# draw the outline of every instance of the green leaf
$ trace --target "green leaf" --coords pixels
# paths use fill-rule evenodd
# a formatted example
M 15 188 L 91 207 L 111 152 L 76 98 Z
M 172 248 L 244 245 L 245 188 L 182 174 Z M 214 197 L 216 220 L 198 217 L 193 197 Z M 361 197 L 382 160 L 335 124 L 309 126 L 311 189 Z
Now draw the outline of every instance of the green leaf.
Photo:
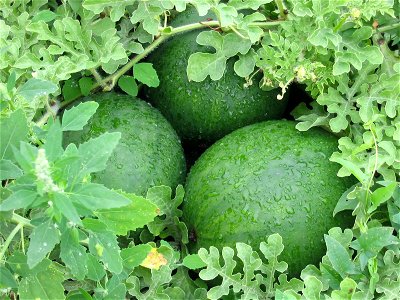
M 118 81 L 118 86 L 126 93 L 131 96 L 136 97 L 138 93 L 138 87 L 135 79 L 133 78 L 135 77 L 130 76 L 122 75 Z
M 21 300 L 28 300 L 37 299 L 44 300 L 65 299 L 64 292 L 64 288 L 62 284 L 64 280 L 63 276 L 59 271 L 54 268 L 50 266 L 47 270 L 38 273 L 34 275 L 31 275 L 22 279 L 19 286 L 18 292 Z
M 121 273 L 123 268 L 122 263 L 122 259 L 120 255 L 120 249 L 118 245 L 117 238 L 112 232 L 108 231 L 94 231 L 90 230 L 89 237 L 89 249 L 91 253 L 101 261 L 103 262 L 105 268 L 111 272 L 117 274 Z
M 36 191 L 28 190 L 21 189 L 13 193 L 0 204 L 0 211 L 6 211 L 23 208 L 29 208 L 32 203 L 34 203 L 38 196 L 38 195 Z
M 198 52 L 190 55 L 187 68 L 187 74 L 189 81 L 202 82 L 208 75 L 213 80 L 219 80 L 223 76 L 226 66 L 227 59 L 240 53 L 244 55 L 248 52 L 251 47 L 251 41 L 247 39 L 244 39 L 234 33 L 230 33 L 223 35 L 215 31 L 203 31 L 196 37 L 196 42 L 201 45 L 214 47 L 216 51 L 215 53 L 202 53 Z
M 355 266 L 349 254 L 343 246 L 337 240 L 332 237 L 328 235 L 324 235 L 325 242 L 327 246 L 327 255 L 334 269 L 344 278 L 350 274 L 354 274 L 355 270 Z
M 81 157 L 81 175 L 85 175 L 87 174 L 104 170 L 106 168 L 106 164 L 108 160 L 115 148 L 118 144 L 121 137 L 121 133 L 117 132 L 109 133 L 107 132 L 80 145 L 78 149 L 79 153 Z
M 42 272 L 48 269 L 52 262 L 48 259 L 46 258 L 41 261 L 37 266 L 31 269 L 28 265 L 27 262 L 27 256 L 21 252 L 17 250 L 12 253 L 12 255 L 7 259 L 7 263 L 10 268 L 13 272 L 15 274 L 25 277 L 30 275 L 34 275 L 40 272 Z
M 239 55 L 239 60 L 235 62 L 234 66 L 234 70 L 238 76 L 242 77 L 247 77 L 254 71 L 255 63 L 256 65 L 255 53 L 253 49 L 251 49 L 247 54 L 243 55 Z
M 9 76 L 7 82 L 7 90 L 10 94 L 15 86 L 16 82 L 16 75 L 15 71 L 12 71 Z
M 57 18 L 58 16 L 57 14 L 49 10 L 43 10 L 39 12 L 32 18 L 32 20 L 30 21 L 35 22 L 42 21 L 46 23 L 50 22 Z
M 108 228 L 118 235 L 127 235 L 128 231 L 133 230 L 140 228 L 154 220 L 154 219 L 158 214 L 158 210 L 157 206 L 148 200 L 142 197 L 132 194 L 124 193 L 120 193 L 132 202 L 129 205 L 117 208 L 113 208 L 104 210 L 97 210 L 95 214 Z
M 79 280 L 83 280 L 88 272 L 88 268 L 87 263 L 88 259 L 86 251 L 86 248 L 79 243 L 79 234 L 78 229 L 72 228 L 67 230 L 61 235 L 60 256 L 65 264 L 71 271 L 72 274 Z
M 53 250 L 54 246 L 59 243 L 60 239 L 59 231 L 56 226 L 50 218 L 33 229 L 30 238 L 30 242 L 27 253 L 27 262 L 29 267 L 32 268 L 42 261 L 49 252 Z
M 135 246 L 126 248 L 121 251 L 121 255 L 123 262 L 124 267 L 129 269 L 133 269 L 141 264 L 145 259 L 152 249 L 151 245 L 145 244 L 141 244 Z
M 131 200 L 120 194 L 107 188 L 100 184 L 90 183 L 86 183 L 84 184 L 78 184 L 74 186 L 69 195 L 69 197 L 75 204 L 84 206 L 92 211 L 102 209 L 108 209 L 125 206 L 131 204 Z
M 8 118 L 0 117 L 0 129 L 1 127 L 0 136 L 0 141 L 1 139 L 0 148 L 0 159 L 6 159 L 13 160 L 12 146 L 19 148 L 20 142 L 27 140 L 28 128 L 27 121 L 24 113 L 20 108 L 12 113 Z
M 150 87 L 158 87 L 160 82 L 159 81 L 156 71 L 153 67 L 152 63 L 138 63 L 134 65 L 133 70 L 134 78 Z
M 10 288 L 14 289 L 18 287 L 18 285 L 9 269 L 8 269 L 4 266 L 0 266 L 0 277 L 1 279 L 0 284 L 0 288 L 2 289 L 6 289 Z
M 79 87 L 81 91 L 83 96 L 87 96 L 90 94 L 93 84 L 93 79 L 89 77 L 83 77 L 77 82 L 79 83 Z
M 92 280 L 95 281 L 100 281 L 106 274 L 104 267 L 101 264 L 94 255 L 90 254 L 87 254 L 87 259 L 88 257 L 87 264 L 88 269 L 87 278 Z
M 217 12 L 218 17 L 220 24 L 221 27 L 225 27 L 230 26 L 234 24 L 235 19 L 238 15 L 236 8 L 227 5 L 223 3 L 219 3 L 215 8 Z
M 186 225 L 178 219 L 184 214 L 179 208 L 183 201 L 184 195 L 184 189 L 180 184 L 176 189 L 174 199 L 171 200 L 172 192 L 171 188 L 166 186 L 158 186 L 148 189 L 146 198 L 156 205 L 159 209 L 159 216 L 152 222 L 147 225 L 148 229 L 153 235 L 165 238 L 172 235 L 176 241 L 180 241 L 184 243 L 188 243 L 188 233 Z
M 67 110 L 63 113 L 62 124 L 62 131 L 75 131 L 82 130 L 87 123 L 89 119 L 93 116 L 97 109 L 99 105 L 97 102 L 91 101 L 83 102 L 78 105 L 71 108 L 71 109 Z
M 81 91 L 79 87 L 79 84 L 76 79 L 72 78 L 67 80 L 66 80 L 62 88 L 62 94 L 65 102 L 66 101 L 70 101 L 70 100 L 78 98 L 80 95 L 81 97 Z
M 18 94 L 22 96 L 27 100 L 29 101 L 33 101 L 36 97 L 50 94 L 56 92 L 58 88 L 55 84 L 49 81 L 40 79 L 32 78 L 31 78 L 18 89 Z
M 152 2 L 144 1 L 140 1 L 136 10 L 132 14 L 130 19 L 133 25 L 134 23 L 141 22 L 145 31 L 153 35 L 157 35 L 160 24 L 159 16 L 165 11 L 161 7 L 155 6 Z
M 249 8 L 253 10 L 258 10 L 258 9 L 261 5 L 269 3 L 273 1 L 274 0 L 230 0 L 228 4 L 228 5 L 233 7 L 237 9 L 238 10 L 247 9 Z
M 192 270 L 202 268 L 206 266 L 206 262 L 205 264 L 201 258 L 200 258 L 198 254 L 193 254 L 186 256 L 183 260 L 183 265 Z
M 377 207 L 391 198 L 393 195 L 397 186 L 397 183 L 395 182 L 392 183 L 384 187 L 379 188 L 374 191 L 371 195 L 371 201 L 375 207 Z
M 394 228 L 390 227 L 372 227 L 374 228 L 369 228 L 366 232 L 362 233 L 359 238 L 351 243 L 351 247 L 359 251 L 361 268 L 364 269 L 369 259 L 377 255 L 382 248 L 390 245 L 399 244 L 398 240 L 393 234 Z
M 10 179 L 15 179 L 23 175 L 23 173 L 21 169 L 12 162 L 10 160 L 2 159 L 0 161 L 0 181 Z
M 73 223 L 73 224 L 82 225 L 82 223 L 80 217 L 69 196 L 67 193 L 54 193 L 54 197 L 53 201 L 55 209 L 60 213 L 65 216 L 67 220 Z
M 52 162 L 59 158 L 63 153 L 64 152 L 62 146 L 62 132 L 61 125 L 58 119 L 56 119 L 52 125 L 50 127 L 46 135 L 46 139 L 45 143 L 43 147 L 45 150 L 46 154 L 46 158 L 51 162 Z
M 355 187 L 355 185 L 352 186 L 352 187 L 345 191 L 338 201 L 333 212 L 333 216 L 334 216 L 338 213 L 345 210 L 354 210 L 358 204 L 358 203 L 357 199 L 348 199 L 348 197 L 349 193 L 353 191 Z
M 305 287 L 302 291 L 303 295 L 304 295 L 305 299 L 321 299 L 321 293 L 323 289 L 323 285 L 321 281 L 317 278 L 313 276 L 309 276 L 304 279 Z
M 118 276 L 113 276 L 106 284 L 106 296 L 102 299 L 106 300 L 125 299 L 125 298 L 127 291 L 125 284 L 122 281 Z

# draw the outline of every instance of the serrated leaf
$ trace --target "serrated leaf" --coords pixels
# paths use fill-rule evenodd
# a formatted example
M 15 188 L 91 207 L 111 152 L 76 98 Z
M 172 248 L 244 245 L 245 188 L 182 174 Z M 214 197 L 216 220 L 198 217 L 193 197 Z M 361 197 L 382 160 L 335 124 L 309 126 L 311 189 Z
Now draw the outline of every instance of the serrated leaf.
M 10 196 L 0 203 L 0 211 L 7 211 L 22 208 L 29 208 L 30 205 L 37 199 L 38 195 L 36 191 L 29 190 L 25 190 L 21 189 L 11 194 Z
M 59 231 L 51 219 L 47 220 L 33 229 L 30 238 L 30 242 L 27 253 L 27 262 L 29 267 L 32 268 L 42 261 L 49 252 L 53 250 L 54 246 L 59 243 L 60 239 L 60 235 Z
M 80 217 L 69 196 L 67 193 L 54 193 L 54 197 L 53 201 L 55 209 L 60 213 L 65 216 L 67 220 L 73 223 L 73 224 L 82 225 L 82 223 Z
M 21 300 L 28 300 L 37 299 L 44 300 L 65 299 L 64 290 L 62 283 L 64 279 L 61 273 L 53 267 L 49 267 L 46 271 L 40 272 L 34 275 L 31 275 L 22 279 L 19 286 L 18 292 Z
M 23 173 L 21 169 L 19 167 L 9 160 L 3 159 L 1 159 L 0 162 L 0 181 L 10 179 L 15 179 L 23 175 Z
M 135 79 L 132 76 L 122 75 L 118 81 L 118 86 L 126 93 L 131 96 L 136 97 L 138 93 L 138 87 Z
M 124 196 L 131 201 L 129 205 L 116 208 L 112 208 L 104 210 L 97 210 L 95 214 L 108 228 L 118 235 L 125 235 L 131 230 L 135 230 L 142 227 L 147 224 L 154 220 L 154 219 L 158 214 L 158 210 L 157 206 L 148 200 L 142 197 L 127 193 L 123 193 Z
M 63 113 L 62 124 L 62 131 L 75 131 L 82 130 L 87 123 L 89 119 L 93 116 L 97 109 L 99 105 L 97 102 L 91 101 L 83 102 L 78 105 L 71 108 L 67 110 Z
M 58 87 L 53 83 L 49 81 L 40 79 L 32 78 L 31 78 L 18 89 L 17 93 L 22 96 L 28 101 L 33 101 L 36 97 L 48 95 L 57 91 Z
M 152 63 L 138 63 L 134 65 L 133 70 L 134 78 L 150 87 L 158 87 L 160 82 L 156 71 L 153 67 Z
M 78 184 L 74 186 L 69 195 L 69 197 L 72 201 L 78 205 L 84 206 L 92 211 L 102 209 L 108 209 L 125 206 L 131 204 L 130 200 L 124 196 L 118 193 L 107 188 L 100 184 L 90 183 L 86 183 L 84 184 Z
M 138 266 L 145 260 L 147 256 L 150 252 L 152 248 L 150 245 L 146 244 L 141 244 L 135 246 L 126 248 L 121 251 L 121 255 L 123 262 L 124 267 L 126 268 L 133 269 Z
M 83 176 L 87 174 L 104 170 L 106 168 L 106 164 L 108 160 L 118 143 L 121 137 L 121 133 L 115 132 L 109 133 L 107 132 L 103 134 L 84 143 L 79 146 L 78 151 L 81 158 L 81 172 L 80 172 Z
M 0 146 L 0 159 L 6 159 L 13 160 L 13 153 L 12 148 L 13 146 L 19 148 L 20 142 L 27 140 L 28 128 L 27 121 L 24 113 L 20 108 L 12 113 L 8 118 L 0 117 L 0 129 L 1 127 L 0 138 L 1 141 Z
M 79 236 L 78 229 L 74 228 L 67 229 L 61 236 L 60 256 L 66 266 L 70 269 L 72 274 L 79 280 L 83 280 L 88 272 L 87 261 L 88 259 L 86 251 L 86 248 L 79 243 Z
M 89 248 L 91 253 L 101 261 L 103 262 L 105 268 L 111 272 L 117 274 L 121 273 L 123 268 L 122 263 L 122 259 L 120 255 L 120 249 L 118 245 L 117 238 L 112 232 L 108 231 L 90 231 L 89 236 Z
M 88 269 L 87 278 L 92 280 L 95 281 L 100 281 L 106 274 L 104 267 L 101 264 L 95 256 L 91 254 L 87 254 L 87 259 L 88 257 L 87 264 Z
M 334 269 L 344 278 L 349 275 L 355 273 L 355 266 L 349 254 L 343 246 L 335 239 L 329 235 L 325 235 L 324 237 L 327 248 L 327 255 Z

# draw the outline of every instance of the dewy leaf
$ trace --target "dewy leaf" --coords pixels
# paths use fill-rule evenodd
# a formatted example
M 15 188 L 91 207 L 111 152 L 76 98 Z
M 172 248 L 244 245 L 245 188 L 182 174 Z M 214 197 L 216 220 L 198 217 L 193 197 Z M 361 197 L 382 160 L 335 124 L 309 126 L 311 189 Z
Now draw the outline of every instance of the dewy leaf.
M 78 149 L 79 153 L 81 157 L 81 174 L 83 175 L 104 170 L 106 166 L 108 160 L 118 143 L 121 137 L 121 133 L 117 132 L 109 133 L 107 132 L 80 145 Z
M 112 232 L 108 231 L 94 231 L 90 230 L 89 237 L 89 248 L 91 253 L 96 256 L 99 260 L 103 262 L 105 268 L 111 272 L 117 274 L 121 273 L 123 268 L 122 263 L 122 259 L 120 255 L 120 249 L 118 245 L 117 238 Z
M 21 169 L 12 162 L 10 160 L 2 159 L 0 161 L 0 181 L 10 179 L 15 179 L 23 175 L 23 173 Z
M 88 268 L 87 264 L 88 256 L 87 258 L 86 248 L 79 243 L 79 233 L 77 228 L 69 228 L 61 235 L 60 256 L 65 264 L 71 271 L 72 274 L 79 280 L 83 280 L 88 272 Z
M 134 78 L 150 87 L 158 87 L 159 83 L 160 83 L 155 69 L 153 67 L 152 63 L 138 63 L 134 65 L 133 70 Z
M 18 291 L 21 300 L 28 300 L 37 299 L 44 300 L 65 299 L 64 290 L 62 283 L 64 280 L 63 276 L 60 271 L 59 271 L 50 264 L 50 267 L 44 271 L 40 272 L 36 274 L 25 277 L 21 280 Z
M 324 235 L 325 241 L 327 248 L 327 255 L 334 269 L 344 278 L 350 274 L 353 274 L 355 271 L 355 266 L 351 259 L 350 255 L 346 250 L 339 242 L 329 235 Z
M 29 267 L 32 268 L 42 261 L 49 252 L 53 250 L 54 246 L 59 243 L 60 239 L 60 235 L 59 231 L 56 226 L 50 218 L 36 227 L 35 227 L 32 232 L 30 236 L 30 242 L 29 247 L 27 253 L 27 262 Z
M 138 93 L 138 87 L 135 79 L 132 76 L 122 75 L 118 81 L 118 86 L 126 93 L 131 96 L 136 97 Z
M 82 130 L 83 128 L 96 111 L 99 105 L 97 102 L 91 101 L 83 102 L 78 105 L 71 108 L 67 110 L 63 113 L 62 124 L 62 131 L 75 131 Z
M 128 205 L 117 208 L 112 208 L 103 210 L 99 210 L 95 211 L 95 215 L 111 230 L 118 235 L 127 235 L 128 231 L 133 230 L 140 228 L 154 220 L 154 219 L 158 214 L 158 210 L 157 206 L 148 200 L 142 197 L 134 195 L 135 194 L 121 193 L 132 202 Z
M 33 101 L 37 96 L 41 96 L 48 95 L 48 94 L 56 92 L 58 88 L 55 84 L 49 81 L 41 79 L 31 78 L 24 84 L 19 88 L 17 93 L 22 96 L 28 101 Z
M 70 192 L 69 198 L 78 205 L 81 205 L 93 211 L 100 209 L 108 209 L 125 206 L 131 204 L 130 200 L 124 196 L 118 193 L 107 188 L 100 184 L 90 183 L 83 184 L 76 184 Z
M 13 155 L 12 146 L 19 148 L 20 142 L 27 140 L 28 128 L 27 121 L 24 113 L 20 108 L 11 114 L 8 118 L 0 117 L 0 141 L 1 139 L 0 148 L 0 159 L 6 159 L 13 160 Z
M 213 80 L 219 80 L 223 76 L 226 66 L 227 59 L 236 55 L 239 53 L 244 55 L 251 49 L 251 41 L 248 39 L 244 39 L 234 33 L 230 33 L 223 35 L 215 31 L 203 31 L 197 36 L 196 40 L 198 44 L 215 48 L 216 53 L 204 53 L 198 52 L 190 55 L 187 68 L 187 75 L 189 80 L 200 82 L 204 80 L 208 75 Z

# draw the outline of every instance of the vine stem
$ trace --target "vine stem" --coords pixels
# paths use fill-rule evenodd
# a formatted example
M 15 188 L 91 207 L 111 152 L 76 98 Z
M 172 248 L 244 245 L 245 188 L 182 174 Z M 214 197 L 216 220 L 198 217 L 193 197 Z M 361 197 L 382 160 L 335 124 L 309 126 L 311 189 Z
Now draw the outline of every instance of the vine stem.
M 400 28 L 400 23 L 396 23 L 394 24 L 388 25 L 380 27 L 379 27 L 376 29 L 380 32 L 383 32 L 398 28 L 399 26 Z
M 90 91 L 92 91 L 102 86 L 104 91 L 109 91 L 113 89 L 119 78 L 127 72 L 137 63 L 144 58 L 161 44 L 171 37 L 178 34 L 207 27 L 211 28 L 219 25 L 219 21 L 208 21 L 195 23 L 177 27 L 161 27 L 156 39 L 151 44 L 145 48 L 143 52 L 137 55 L 125 65 L 115 73 L 103 78 L 92 68 L 91 71 L 97 81 L 91 86 Z M 60 109 L 64 108 L 83 95 L 80 93 L 74 97 L 57 105 L 52 106 L 36 123 L 39 126 L 43 126 L 52 115 Z M 250 23 L 249 26 L 257 26 L 263 28 L 271 28 L 280 25 L 284 21 L 267 21 L 265 22 L 258 22 Z M 283 16 L 286 18 L 283 5 L 281 0 L 276 0 L 278 7 L 281 7 Z
M 17 233 L 22 229 L 24 225 L 21 223 L 19 223 L 11 232 L 4 243 L 1 249 L 0 254 L 0 262 L 4 261 L 3 260 L 3 258 L 11 242 Z
M 287 13 L 286 15 L 285 10 L 282 0 L 275 0 L 275 2 L 279 10 L 280 15 L 281 19 L 286 20 L 287 18 Z

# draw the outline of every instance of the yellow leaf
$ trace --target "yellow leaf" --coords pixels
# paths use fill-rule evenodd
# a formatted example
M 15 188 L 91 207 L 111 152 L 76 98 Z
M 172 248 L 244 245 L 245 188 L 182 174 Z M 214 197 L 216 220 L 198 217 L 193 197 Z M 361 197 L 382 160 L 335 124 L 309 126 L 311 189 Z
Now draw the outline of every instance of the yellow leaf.
M 145 259 L 140 265 L 146 268 L 158 270 L 161 266 L 166 265 L 167 265 L 167 261 L 162 254 L 157 252 L 157 248 L 152 248 L 152 249 L 149 253 Z

